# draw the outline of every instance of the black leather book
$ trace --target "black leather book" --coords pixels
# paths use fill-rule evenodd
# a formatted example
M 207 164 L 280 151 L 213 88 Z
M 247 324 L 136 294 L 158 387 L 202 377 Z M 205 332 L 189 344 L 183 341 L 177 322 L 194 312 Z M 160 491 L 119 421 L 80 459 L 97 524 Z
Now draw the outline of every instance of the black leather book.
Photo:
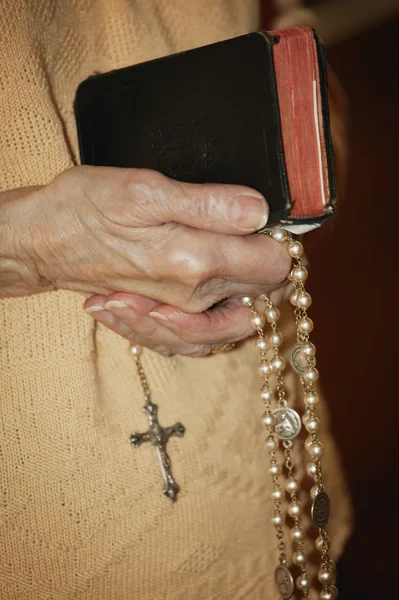
M 262 192 L 270 205 L 269 224 L 317 224 L 332 213 L 335 196 L 335 189 L 329 126 L 324 54 L 321 42 L 313 32 L 305 27 L 283 32 L 256 32 L 207 46 L 91 77 L 79 85 L 74 105 L 78 132 L 81 160 L 82 164 L 156 169 L 170 177 L 187 182 L 209 182 L 245 184 Z M 313 77 L 311 93 L 309 81 L 295 83 L 296 71 L 305 51 L 309 54 L 309 47 L 314 48 L 313 74 L 304 72 L 304 78 Z M 309 98 L 300 105 L 290 100 L 289 90 L 284 94 L 284 80 L 291 86 L 307 89 Z M 297 185 L 298 173 L 308 179 L 311 193 Z M 304 140 L 304 136 L 313 126 L 315 138 Z M 318 181 L 319 191 L 313 189 L 312 176 Z M 295 158 L 297 143 L 303 147 Z M 320 123 L 314 121 L 315 109 Z M 291 50 L 286 41 L 295 43 Z M 282 119 L 282 110 L 288 119 Z M 275 50 L 280 46 L 280 55 Z

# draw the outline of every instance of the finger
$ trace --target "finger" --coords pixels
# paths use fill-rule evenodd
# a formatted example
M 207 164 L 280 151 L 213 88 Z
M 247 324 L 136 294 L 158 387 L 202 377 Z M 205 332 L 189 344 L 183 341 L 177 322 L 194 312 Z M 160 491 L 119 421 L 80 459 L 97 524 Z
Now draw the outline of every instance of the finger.
M 212 346 L 198 345 L 186 343 L 147 315 L 147 307 L 156 304 L 153 300 L 143 297 L 122 293 L 116 293 L 108 297 L 98 295 L 92 296 L 85 304 L 85 310 L 96 320 L 104 325 L 109 329 L 133 343 L 150 349 L 164 356 L 179 355 L 193 357 L 200 357 L 208 355 L 212 351 Z
M 245 339 L 255 333 L 250 325 L 251 311 L 241 303 L 240 299 L 231 299 L 226 302 L 205 312 L 197 314 L 191 314 L 185 313 L 171 306 L 163 305 L 156 306 L 149 314 L 152 318 L 172 330 L 174 334 L 184 341 L 191 344 L 214 345 L 226 342 L 234 342 Z
M 262 235 L 240 236 L 222 236 L 209 232 L 201 232 L 192 230 L 185 237 L 181 247 L 168 253 L 159 251 L 157 263 L 158 272 L 168 274 L 169 280 L 174 272 L 181 283 L 186 285 L 185 290 L 190 292 L 190 296 L 185 298 L 183 303 L 176 297 L 171 298 L 170 303 L 187 312 L 202 312 L 218 301 L 226 297 L 248 295 L 255 296 L 273 291 L 286 282 L 292 265 L 292 260 L 284 247 L 267 236 Z
M 267 203 L 262 194 L 250 188 L 243 186 L 223 184 L 192 184 L 175 181 L 155 171 L 144 169 L 131 169 L 129 170 L 120 170 L 124 181 L 124 214 L 131 217 L 130 225 L 138 227 L 160 225 L 167 223 L 178 223 L 201 229 L 228 234 L 246 234 L 259 230 L 266 225 L 269 211 Z

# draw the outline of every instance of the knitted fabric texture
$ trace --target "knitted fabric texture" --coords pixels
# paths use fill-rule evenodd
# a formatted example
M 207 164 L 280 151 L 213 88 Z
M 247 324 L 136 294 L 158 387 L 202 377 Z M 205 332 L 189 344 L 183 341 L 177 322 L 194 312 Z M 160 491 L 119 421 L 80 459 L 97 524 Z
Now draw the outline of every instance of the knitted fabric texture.
M 256 348 L 251 340 L 229 354 L 200 359 L 166 358 L 145 350 L 143 361 L 152 389 L 153 401 L 160 406 L 160 422 L 167 425 L 180 421 L 187 427 L 184 439 L 172 438 L 168 446 L 175 476 L 183 490 L 175 506 L 162 496 L 162 480 L 156 454 L 150 444 L 134 450 L 129 443 L 130 433 L 147 429 L 142 393 L 127 342 L 94 322 L 82 309 L 82 296 L 66 291 L 0 301 L 0 598 L 4 600 L 164 600 L 277 599 L 272 573 L 276 562 L 275 539 L 271 524 L 272 506 L 267 454 L 264 448 Z M 236 0 L 2 0 L 0 15 L 1 50 L 0 67 L 0 190 L 46 183 L 79 160 L 73 112 L 74 93 L 80 81 L 97 71 L 102 72 L 230 37 L 257 28 L 257 2 Z M 335 507 L 331 527 L 334 531 L 334 555 L 340 551 L 348 532 L 349 508 L 337 458 L 330 435 L 325 431 L 327 487 Z M 295 333 L 284 315 L 286 336 Z M 291 398 L 295 391 L 291 381 Z

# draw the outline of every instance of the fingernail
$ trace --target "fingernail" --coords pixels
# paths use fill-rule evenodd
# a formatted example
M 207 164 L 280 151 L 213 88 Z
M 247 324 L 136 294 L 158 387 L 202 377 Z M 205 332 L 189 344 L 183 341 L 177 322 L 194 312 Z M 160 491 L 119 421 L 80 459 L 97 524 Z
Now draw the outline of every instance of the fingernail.
M 231 212 L 231 218 L 236 225 L 243 229 L 247 229 L 252 231 L 256 231 L 265 227 L 268 220 L 268 206 L 265 200 L 261 194 L 257 195 L 256 195 L 255 191 L 253 196 L 249 195 L 243 195 L 238 197 L 234 203 Z
M 108 310 L 112 308 L 129 308 L 126 303 L 116 300 L 112 300 L 114 301 L 108 301 L 104 306 L 105 309 Z
M 167 317 L 162 314 L 155 311 L 148 312 L 148 316 L 150 316 L 162 322 L 170 329 L 175 330 L 179 329 L 179 326 L 173 322 Z
M 98 306 L 94 305 L 94 306 L 89 307 L 85 309 L 85 312 L 90 313 L 88 314 L 104 310 L 104 307 L 102 306 Z
M 155 311 L 151 311 L 153 312 L 149 312 L 148 315 L 157 319 L 164 321 L 168 321 L 168 318 L 162 314 L 159 313 Z

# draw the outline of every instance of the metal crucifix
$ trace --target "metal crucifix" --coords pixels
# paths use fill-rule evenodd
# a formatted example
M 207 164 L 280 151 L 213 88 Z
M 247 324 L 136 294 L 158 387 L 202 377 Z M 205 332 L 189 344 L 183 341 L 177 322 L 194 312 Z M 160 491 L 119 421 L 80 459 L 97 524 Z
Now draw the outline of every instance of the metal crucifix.
M 175 501 L 180 488 L 175 481 L 171 472 L 171 462 L 166 450 L 166 445 L 170 437 L 174 435 L 180 437 L 184 436 L 185 428 L 181 423 L 177 423 L 172 426 L 164 428 L 158 423 L 158 406 L 152 403 L 147 396 L 144 410 L 149 420 L 149 430 L 143 433 L 133 433 L 130 438 L 131 444 L 136 448 L 145 442 L 149 442 L 155 447 L 160 462 L 162 475 L 164 480 L 164 493 L 170 500 Z

